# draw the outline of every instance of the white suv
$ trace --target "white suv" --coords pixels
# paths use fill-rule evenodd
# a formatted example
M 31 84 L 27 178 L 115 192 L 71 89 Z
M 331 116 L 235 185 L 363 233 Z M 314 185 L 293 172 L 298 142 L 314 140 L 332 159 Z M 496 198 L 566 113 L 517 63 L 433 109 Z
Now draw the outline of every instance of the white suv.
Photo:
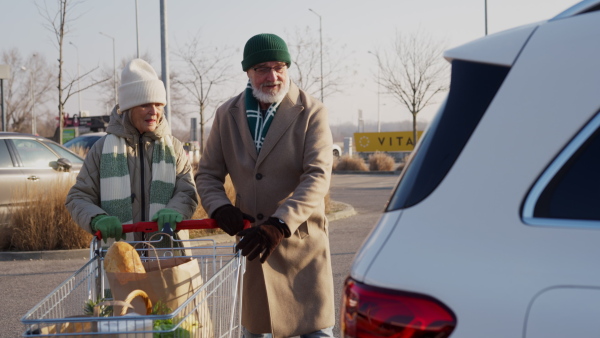
M 342 333 L 346 337 L 416 337 L 507 338 L 600 337 L 600 303 L 600 101 L 600 0 L 581 2 L 550 20 L 494 34 L 446 52 L 444 56 L 452 65 L 451 85 L 447 99 L 421 140 L 398 184 L 381 218 L 357 254 L 344 289 L 341 310 Z

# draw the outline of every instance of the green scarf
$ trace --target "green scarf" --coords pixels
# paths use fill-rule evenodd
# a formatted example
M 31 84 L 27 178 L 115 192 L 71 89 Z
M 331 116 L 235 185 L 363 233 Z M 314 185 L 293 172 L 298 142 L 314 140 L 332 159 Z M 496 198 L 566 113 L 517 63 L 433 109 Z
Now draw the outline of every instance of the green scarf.
M 122 224 L 129 224 L 133 222 L 132 208 L 131 185 L 127 157 L 127 145 L 125 139 L 109 133 L 104 142 L 100 164 L 100 186 L 101 208 L 110 215 L 118 217 Z M 151 218 L 159 210 L 165 207 L 171 198 L 175 187 L 176 171 L 174 150 L 172 140 L 167 136 L 154 142 L 154 148 L 152 156 L 152 181 L 150 187 L 149 199 L 150 207 L 149 214 Z M 133 240 L 133 234 L 127 234 L 127 241 Z
M 245 99 L 246 113 L 249 127 L 253 138 L 257 153 L 260 153 L 264 140 L 277 109 L 281 101 L 271 104 L 268 108 L 264 118 L 260 111 L 260 106 L 258 101 L 253 95 L 251 82 L 249 80 L 245 92 Z

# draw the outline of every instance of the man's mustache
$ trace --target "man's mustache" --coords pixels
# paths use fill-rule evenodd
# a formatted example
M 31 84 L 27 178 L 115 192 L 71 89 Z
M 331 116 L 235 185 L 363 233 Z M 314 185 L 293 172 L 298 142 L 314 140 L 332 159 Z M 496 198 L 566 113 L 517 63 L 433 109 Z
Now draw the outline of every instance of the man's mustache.
M 271 86 L 280 85 L 284 83 L 281 81 L 275 81 L 273 82 L 265 82 L 260 85 L 261 89 L 262 88 L 265 86 Z

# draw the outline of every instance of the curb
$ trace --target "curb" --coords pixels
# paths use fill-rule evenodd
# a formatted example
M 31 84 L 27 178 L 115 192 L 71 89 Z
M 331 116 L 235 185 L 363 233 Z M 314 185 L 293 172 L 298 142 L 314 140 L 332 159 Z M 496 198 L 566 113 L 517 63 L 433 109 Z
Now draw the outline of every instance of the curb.
M 326 215 L 327 218 L 329 222 L 330 222 L 341 219 L 350 217 L 356 215 L 357 213 L 353 206 L 352 206 L 348 204 L 336 201 L 336 203 L 343 206 L 343 209 L 339 211 Z
M 89 255 L 90 249 L 88 248 L 86 249 L 62 250 L 34 251 L 27 251 L 23 252 L 13 251 L 0 252 L 0 261 L 10 261 L 37 260 L 65 260 L 78 259 L 89 260 Z
M 335 175 L 400 175 L 401 171 L 357 171 L 345 170 L 347 171 L 341 170 L 343 171 L 333 171 L 332 174 Z
M 78 259 L 89 260 L 89 254 L 90 248 L 85 249 L 65 250 L 31 251 L 6 251 L 0 252 L 0 262 L 5 261 L 47 260 L 65 260 Z M 342 210 L 326 215 L 329 222 L 349 217 L 356 215 L 356 211 L 351 205 L 336 201 L 336 203 L 344 207 Z M 219 234 L 203 237 L 201 238 L 214 240 L 217 245 L 234 243 L 236 238 L 225 234 Z

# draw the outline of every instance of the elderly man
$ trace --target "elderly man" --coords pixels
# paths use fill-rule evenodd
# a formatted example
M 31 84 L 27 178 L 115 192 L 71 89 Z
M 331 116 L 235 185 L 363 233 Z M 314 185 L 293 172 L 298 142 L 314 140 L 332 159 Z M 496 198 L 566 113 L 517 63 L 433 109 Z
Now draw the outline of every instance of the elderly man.
M 226 233 L 243 237 L 237 246 L 249 260 L 243 284 L 242 319 L 245 337 L 333 337 L 332 329 L 335 322 L 333 283 L 327 221 L 324 209 L 324 198 L 329 189 L 333 157 L 332 152 L 332 138 L 326 109 L 323 104 L 297 87 L 289 78 L 288 69 L 291 65 L 291 59 L 285 41 L 273 34 L 259 34 L 249 39 L 245 45 L 242 66 L 249 79 L 247 89 L 219 107 L 195 179 L 203 207 Z M 235 207 L 231 203 L 224 191 L 223 183 L 229 174 L 236 192 Z M 242 230 L 243 218 L 255 221 L 253 228 Z

